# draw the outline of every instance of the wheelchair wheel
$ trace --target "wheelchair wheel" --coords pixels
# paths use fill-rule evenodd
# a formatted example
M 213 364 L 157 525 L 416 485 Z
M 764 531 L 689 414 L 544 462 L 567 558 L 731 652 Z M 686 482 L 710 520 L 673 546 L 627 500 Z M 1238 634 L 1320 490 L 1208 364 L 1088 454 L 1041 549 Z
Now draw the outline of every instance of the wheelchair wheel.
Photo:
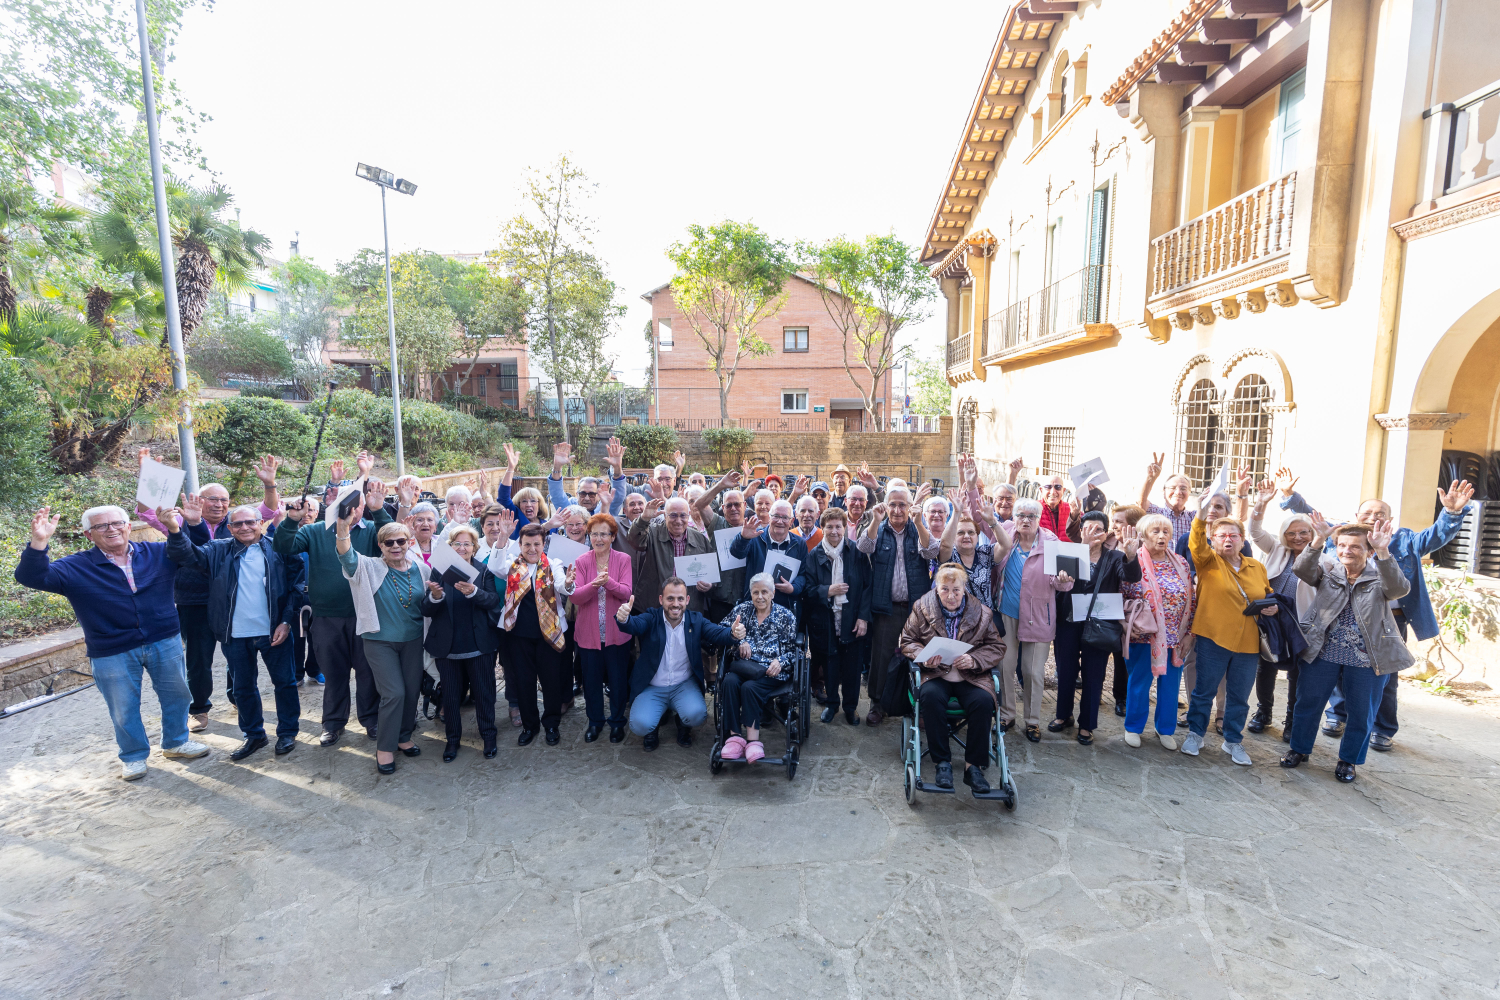
M 1013 781 L 1006 781 L 1004 788 L 1007 793 L 1006 797 L 1003 801 L 1005 806 L 1008 811 L 1014 811 L 1017 804 L 1017 794 L 1015 785 Z
M 710 768 L 711 774 L 716 775 L 723 769 L 723 761 L 720 754 L 721 746 L 716 740 L 711 748 L 710 757 Z
M 913 721 L 904 715 L 902 718 L 902 726 L 901 741 L 898 747 L 898 760 L 904 763 L 907 759 L 907 754 L 912 742 L 912 731 Z
M 908 763 L 904 770 L 904 794 L 906 802 L 910 806 L 914 806 L 917 794 L 915 766 Z
M 790 781 L 794 779 L 796 773 L 798 762 L 795 756 L 788 759 L 786 766 L 788 780 Z

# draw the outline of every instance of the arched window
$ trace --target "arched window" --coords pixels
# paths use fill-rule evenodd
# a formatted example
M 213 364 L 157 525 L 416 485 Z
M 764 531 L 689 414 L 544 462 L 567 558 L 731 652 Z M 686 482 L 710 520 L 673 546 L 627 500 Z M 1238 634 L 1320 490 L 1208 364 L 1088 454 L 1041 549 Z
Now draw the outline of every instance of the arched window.
M 1219 420 L 1216 410 L 1217 394 L 1214 384 L 1210 379 L 1200 379 L 1195 382 L 1186 399 L 1178 408 L 1178 466 L 1190 479 L 1195 489 L 1202 490 L 1213 480 L 1221 463 L 1219 456 L 1220 437 Z
M 1265 379 L 1258 375 L 1248 374 L 1237 382 L 1233 396 L 1226 407 L 1224 433 L 1226 452 L 1220 461 L 1229 461 L 1232 469 L 1246 467 L 1259 480 L 1267 475 L 1270 454 L 1272 414 L 1265 408 L 1272 400 L 1272 391 Z
M 1059 96 L 1059 102 L 1057 114 L 1059 119 L 1066 114 L 1069 106 L 1068 81 L 1069 64 L 1065 57 L 1061 62 L 1057 78 L 1057 92 Z

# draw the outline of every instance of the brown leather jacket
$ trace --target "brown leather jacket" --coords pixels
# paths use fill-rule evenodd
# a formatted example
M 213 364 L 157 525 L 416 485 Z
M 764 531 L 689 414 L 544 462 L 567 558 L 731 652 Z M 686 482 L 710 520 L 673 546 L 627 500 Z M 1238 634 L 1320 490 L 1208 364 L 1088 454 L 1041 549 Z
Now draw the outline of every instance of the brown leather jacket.
M 974 646 L 968 654 L 975 663 L 972 669 L 960 671 L 961 677 L 995 695 L 990 673 L 999 668 L 1006 646 L 994 623 L 992 611 L 970 595 L 959 625 L 958 639 Z M 912 660 L 930 639 L 947 635 L 942 620 L 942 612 L 937 591 L 929 591 L 915 602 L 899 639 L 899 648 L 904 656 Z M 943 668 L 932 668 L 919 664 L 920 678 L 924 682 L 947 671 Z

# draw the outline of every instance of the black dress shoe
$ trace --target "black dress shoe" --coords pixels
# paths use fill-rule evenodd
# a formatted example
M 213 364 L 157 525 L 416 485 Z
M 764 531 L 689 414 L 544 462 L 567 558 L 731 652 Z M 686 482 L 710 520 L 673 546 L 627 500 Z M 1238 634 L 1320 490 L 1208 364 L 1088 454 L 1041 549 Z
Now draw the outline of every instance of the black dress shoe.
M 603 727 L 599 725 L 590 724 L 587 728 L 584 737 L 585 742 L 591 743 L 597 740 L 602 731 Z
M 366 729 L 367 738 L 372 741 L 376 740 L 378 736 L 378 729 L 374 725 Z
M 692 732 L 691 728 L 679 725 L 677 731 L 677 742 L 680 747 L 692 747 Z
M 534 739 L 536 735 L 536 731 L 528 728 L 522 728 L 521 732 L 518 734 L 517 743 L 518 746 L 525 746 L 530 744 Z
M 1025 736 L 1027 740 L 1036 743 L 1040 742 L 1041 736 L 1040 730 L 1037 726 L 1028 725 L 1025 729 Z
M 857 713 L 857 712 L 845 712 L 845 718 L 848 725 L 853 726 L 858 726 L 861 724 L 861 720 Z
M 1014 724 L 1014 720 L 1010 720 L 999 723 L 1000 732 L 1005 733 L 1010 731 Z
M 970 765 L 965 769 L 964 783 L 970 786 L 975 795 L 988 793 L 991 789 L 982 770 L 978 766 Z
M 412 746 L 403 748 L 398 748 L 402 754 L 408 757 L 415 757 L 421 755 L 421 748 L 413 744 Z
M 1118 717 L 1124 717 L 1126 710 L 1124 703 L 1116 701 L 1114 705 L 1114 714 Z
M 324 730 L 320 736 L 319 741 L 319 746 L 328 747 L 336 744 L 342 734 L 342 730 Z
M 1343 783 L 1350 783 L 1354 781 L 1356 777 L 1356 770 L 1355 765 L 1341 760 L 1337 764 L 1335 772 L 1335 776 L 1337 780 Z
M 616 744 L 623 742 L 625 735 L 625 730 L 623 726 L 611 726 L 609 740 L 611 743 Z
M 1293 720 L 1288 716 L 1283 725 L 1281 738 L 1283 742 L 1289 743 Z
M 447 743 L 443 753 L 442 758 L 445 763 L 451 762 L 456 759 L 458 754 L 459 744 L 455 743 Z
M 377 763 L 377 772 L 384 775 L 394 774 L 396 767 L 394 760 L 390 763 L 383 764 L 381 763 Z
M 821 714 L 820 718 L 823 723 L 831 723 L 837 715 L 838 711 L 836 706 L 827 706 Z
M 1048 732 L 1056 733 L 1071 728 L 1074 724 L 1074 720 L 1070 718 L 1068 719 L 1055 719 L 1048 723 L 1046 727 Z
M 659 745 L 659 730 L 654 729 L 643 737 L 642 744 L 643 750 L 647 752 L 655 751 Z
M 238 761 L 245 759 L 267 745 L 269 741 L 265 736 L 247 739 L 229 755 L 231 760 Z
M 1288 769 L 1296 768 L 1301 763 L 1308 759 L 1308 755 L 1294 751 L 1290 751 L 1280 759 L 1280 767 Z
M 943 761 L 936 764 L 936 769 L 935 782 L 938 787 L 944 789 L 953 789 L 952 764 L 948 761 Z
M 296 741 L 294 737 L 290 736 L 277 737 L 274 753 L 278 756 L 284 755 L 291 752 L 296 747 Z
M 559 730 L 555 727 L 550 727 L 545 729 L 545 742 L 550 746 L 556 746 L 560 741 L 560 735 Z
M 484 747 L 483 754 L 486 759 L 492 759 L 497 755 L 498 751 L 496 743 L 492 742 L 487 742 Z

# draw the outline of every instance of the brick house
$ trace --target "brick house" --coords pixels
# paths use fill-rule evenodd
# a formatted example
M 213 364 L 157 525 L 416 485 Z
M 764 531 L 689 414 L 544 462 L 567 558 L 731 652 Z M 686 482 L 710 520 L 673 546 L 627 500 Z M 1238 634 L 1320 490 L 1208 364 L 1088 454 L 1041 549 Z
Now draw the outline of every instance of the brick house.
M 766 357 L 747 357 L 741 361 L 727 401 L 730 418 L 782 418 L 788 429 L 811 430 L 828 418 L 843 418 L 847 431 L 876 430 L 866 416 L 859 390 L 850 379 L 850 371 L 867 386 L 868 372 L 855 360 L 852 342 L 849 372 L 844 367 L 842 336 L 829 317 L 816 283 L 796 275 L 786 283 L 786 300 L 780 311 L 757 326 L 756 331 L 773 349 Z M 659 353 L 660 416 L 691 430 L 720 418 L 718 385 L 705 348 L 675 303 L 670 284 L 664 284 L 641 296 L 652 308 L 652 325 Z M 892 385 L 891 373 L 886 373 L 876 394 L 878 413 L 885 418 Z M 658 412 L 653 404 L 650 418 L 655 419 Z
M 470 358 L 462 357 L 442 371 L 424 376 L 423 395 L 429 398 L 440 398 L 448 387 L 459 387 L 460 378 L 469 374 L 459 391 L 485 405 L 521 410 L 529 407 L 536 380 L 529 371 L 526 344 L 491 339 L 469 373 Z M 388 379 L 373 372 L 372 359 L 334 339 L 325 344 L 324 357 L 327 362 L 351 367 L 360 375 L 356 387 L 371 391 L 388 390 Z

